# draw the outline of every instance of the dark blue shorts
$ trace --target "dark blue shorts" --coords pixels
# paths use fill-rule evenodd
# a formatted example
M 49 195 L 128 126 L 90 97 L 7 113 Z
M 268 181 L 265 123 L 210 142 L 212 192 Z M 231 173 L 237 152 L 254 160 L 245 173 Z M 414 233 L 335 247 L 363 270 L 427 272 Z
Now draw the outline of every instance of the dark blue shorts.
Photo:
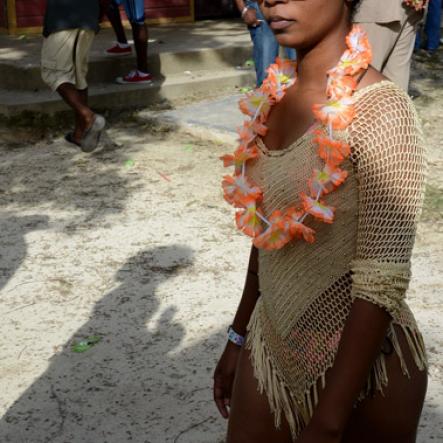
M 123 5 L 125 9 L 126 14 L 128 18 L 131 23 L 140 24 L 144 24 L 145 20 L 144 5 L 144 0 L 113 0 L 119 5 Z

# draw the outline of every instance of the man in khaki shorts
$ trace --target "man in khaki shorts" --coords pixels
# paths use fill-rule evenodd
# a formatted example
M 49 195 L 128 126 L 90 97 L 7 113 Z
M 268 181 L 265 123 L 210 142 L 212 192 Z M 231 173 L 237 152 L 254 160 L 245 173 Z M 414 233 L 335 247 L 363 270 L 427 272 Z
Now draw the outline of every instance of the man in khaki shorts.
M 400 87 L 407 90 L 409 82 L 411 61 L 417 28 L 423 16 L 423 11 L 426 1 L 415 0 L 410 2 L 413 6 L 409 5 L 403 0 L 363 0 L 354 18 L 354 22 L 361 24 L 368 34 L 373 50 L 373 58 L 372 65 Z
M 88 85 L 86 80 L 89 52 L 95 35 L 99 28 L 99 21 L 100 9 L 98 0 L 47 0 L 47 7 L 45 17 L 43 34 L 45 38 L 43 44 L 41 65 L 42 79 L 53 91 L 57 91 L 63 99 L 75 111 L 75 127 L 73 132 L 68 133 L 65 137 L 67 141 L 76 145 L 86 152 L 91 152 L 96 148 L 101 134 L 105 126 L 105 119 L 91 110 L 88 105 Z

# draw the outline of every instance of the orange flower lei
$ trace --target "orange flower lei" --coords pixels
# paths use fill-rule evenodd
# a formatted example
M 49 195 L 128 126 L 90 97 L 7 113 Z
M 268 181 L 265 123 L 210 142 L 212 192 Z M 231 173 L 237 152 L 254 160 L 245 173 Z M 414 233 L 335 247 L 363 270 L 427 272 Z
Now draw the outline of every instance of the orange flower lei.
M 404 4 L 413 8 L 417 11 L 422 10 L 426 7 L 427 1 L 428 0 L 404 0 Z
M 263 196 L 263 191 L 246 176 L 246 168 L 248 161 L 259 158 L 260 152 L 255 141 L 257 137 L 266 135 L 267 131 L 266 121 L 272 106 L 283 98 L 288 88 L 296 82 L 296 63 L 278 58 L 275 63 L 268 68 L 268 75 L 262 86 L 249 94 L 239 102 L 240 110 L 249 117 L 238 131 L 240 144 L 234 154 L 221 157 L 225 167 L 234 166 L 234 176 L 225 176 L 222 183 L 225 200 L 237 209 L 235 220 L 238 228 L 253 239 L 253 244 L 258 248 L 269 250 L 280 249 L 293 239 L 301 238 L 310 243 L 314 242 L 315 231 L 304 224 L 305 219 L 309 215 L 326 223 L 333 223 L 335 209 L 324 202 L 321 197 L 333 191 L 345 181 L 348 173 L 338 167 L 350 154 L 350 146 L 345 142 L 334 139 L 334 131 L 346 129 L 353 120 L 355 113 L 355 107 L 352 95 L 357 86 L 357 77 L 368 68 L 372 55 L 368 39 L 364 31 L 355 24 L 346 39 L 347 48 L 336 67 L 328 71 L 328 80 L 326 93 L 327 99 L 326 103 L 313 106 L 313 113 L 323 127 L 314 139 L 320 157 L 325 163 L 322 170 L 314 169 L 312 177 L 308 181 L 309 194 L 300 193 L 301 207 L 290 207 L 284 211 L 276 210 L 266 219 L 260 206 Z

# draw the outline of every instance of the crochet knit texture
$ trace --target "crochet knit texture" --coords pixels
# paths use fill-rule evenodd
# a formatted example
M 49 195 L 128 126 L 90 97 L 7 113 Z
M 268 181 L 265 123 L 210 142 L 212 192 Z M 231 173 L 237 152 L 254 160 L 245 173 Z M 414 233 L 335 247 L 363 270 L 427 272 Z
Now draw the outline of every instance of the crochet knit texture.
M 318 391 L 325 383 L 325 373 L 333 364 L 343 329 L 354 299 L 363 299 L 386 309 L 393 318 L 388 333 L 406 375 L 407 369 L 393 325 L 397 325 L 403 330 L 418 369 L 426 369 L 426 357 L 423 341 L 413 316 L 404 299 L 410 277 L 410 259 L 419 215 L 423 200 L 426 167 L 423 136 L 414 106 L 406 94 L 388 80 L 358 90 L 354 95 L 356 102 L 356 117 L 350 126 L 338 136 L 348 141 L 352 150 L 351 157 L 341 166 L 349 172 L 348 181 L 328 197 L 328 204 L 336 207 L 336 222 L 329 225 L 310 219 L 309 224 L 316 232 L 316 241 L 313 245 L 302 241 L 295 241 L 276 251 L 259 250 L 259 280 L 261 293 L 249 324 L 247 342 L 260 390 L 265 390 L 278 427 L 284 413 L 295 439 L 311 417 L 318 398 Z M 284 150 L 269 151 L 259 138 L 258 145 L 263 154 L 248 167 L 248 174 L 264 191 L 263 209 L 266 215 L 277 209 L 282 210 L 296 203 L 300 192 L 308 192 L 307 183 L 313 168 L 321 168 L 321 161 L 313 143 L 314 127 Z M 361 399 L 374 389 L 381 390 L 388 384 L 384 355 L 380 354 L 374 365 Z

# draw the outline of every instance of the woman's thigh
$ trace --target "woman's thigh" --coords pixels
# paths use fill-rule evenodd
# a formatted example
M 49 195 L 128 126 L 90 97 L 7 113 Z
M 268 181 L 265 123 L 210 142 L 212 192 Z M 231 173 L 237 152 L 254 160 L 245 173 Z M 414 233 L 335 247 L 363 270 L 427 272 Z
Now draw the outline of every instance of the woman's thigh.
M 388 377 L 388 386 L 384 388 L 383 395 L 378 392 L 372 397 L 365 400 L 354 410 L 350 420 L 342 443 L 415 443 L 417 430 L 426 392 L 427 382 L 427 376 L 426 371 L 420 371 L 413 360 L 402 331 L 396 330 L 410 375 L 409 379 L 402 371 L 399 359 L 394 352 L 386 358 Z
M 260 394 L 258 387 L 258 383 L 254 375 L 249 352 L 243 348 L 240 355 L 232 393 L 230 413 L 228 428 L 227 443 L 291 443 L 292 441 L 288 424 L 283 416 L 280 429 L 276 429 L 274 423 L 274 417 L 270 409 L 266 394 Z

